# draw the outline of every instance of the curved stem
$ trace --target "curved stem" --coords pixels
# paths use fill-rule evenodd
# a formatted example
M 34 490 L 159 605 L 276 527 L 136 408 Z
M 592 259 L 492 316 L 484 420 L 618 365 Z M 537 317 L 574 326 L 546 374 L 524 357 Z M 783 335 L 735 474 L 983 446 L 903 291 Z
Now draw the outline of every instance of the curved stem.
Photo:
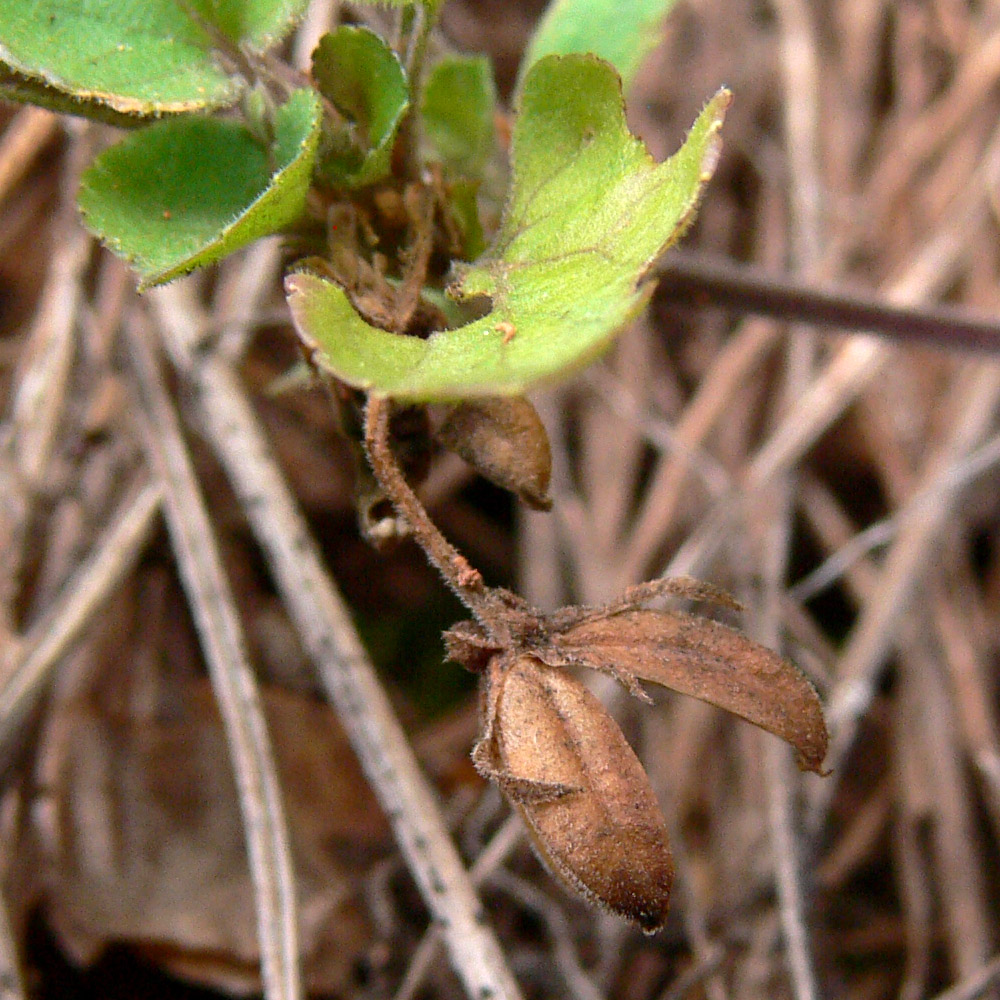
M 455 547 L 443 536 L 406 480 L 392 451 L 389 439 L 389 421 L 392 403 L 390 399 L 372 394 L 368 398 L 365 417 L 365 447 L 373 473 L 387 496 L 410 528 L 416 541 L 456 595 L 488 631 L 494 632 L 498 624 L 496 615 L 492 613 L 492 603 L 481 575 Z

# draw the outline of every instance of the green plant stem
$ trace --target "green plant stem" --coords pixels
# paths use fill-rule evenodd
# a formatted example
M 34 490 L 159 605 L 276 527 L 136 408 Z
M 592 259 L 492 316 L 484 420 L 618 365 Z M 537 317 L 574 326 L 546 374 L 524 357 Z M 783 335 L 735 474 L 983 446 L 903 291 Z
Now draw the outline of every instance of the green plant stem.
M 420 140 L 418 111 L 422 88 L 422 77 L 429 36 L 436 21 L 436 5 L 417 3 L 403 11 L 398 52 L 403 63 L 410 94 L 410 108 L 400 127 L 397 142 L 407 174 L 412 179 L 419 178 L 420 166 L 417 155 Z
M 393 43 L 397 53 L 405 66 L 405 52 L 413 27 L 416 15 L 416 5 L 411 5 L 403 8 L 400 14 L 398 25 L 398 31 Z
M 438 570 L 448 585 L 484 627 L 494 634 L 500 625 L 487 589 L 481 575 L 455 547 L 443 536 L 406 480 L 392 451 L 389 439 L 389 422 L 392 404 L 388 398 L 371 394 L 368 398 L 365 417 L 365 447 L 373 473 L 400 516 L 404 519 L 429 560 Z
M 257 68 L 254 63 L 240 47 L 213 23 L 189 0 L 179 0 L 180 8 L 210 36 L 216 57 L 230 63 L 235 71 L 247 81 L 253 84 L 258 78 Z
M 406 51 L 404 57 L 404 66 L 414 99 L 418 99 L 429 36 L 436 20 L 427 4 L 420 3 L 413 8 L 414 14 L 410 31 L 407 40 Z

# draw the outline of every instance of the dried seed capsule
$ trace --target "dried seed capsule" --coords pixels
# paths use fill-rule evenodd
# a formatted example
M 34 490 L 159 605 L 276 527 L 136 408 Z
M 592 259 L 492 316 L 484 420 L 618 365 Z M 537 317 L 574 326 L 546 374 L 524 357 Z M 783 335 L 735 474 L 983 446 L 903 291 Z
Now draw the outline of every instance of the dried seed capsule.
M 437 436 L 443 445 L 458 454 L 491 482 L 514 493 L 531 508 L 549 510 L 552 502 L 548 495 L 551 471 L 551 453 L 546 431 L 532 404 L 522 397 L 485 397 L 461 402 L 450 407 Z
M 497 782 L 524 816 L 539 857 L 557 877 L 592 901 L 638 924 L 649 934 L 664 924 L 674 872 L 664 820 L 644 770 L 618 727 L 602 705 L 579 680 L 562 669 L 547 667 L 530 654 L 515 657 L 494 657 L 487 676 L 485 735 L 474 754 L 478 768 Z

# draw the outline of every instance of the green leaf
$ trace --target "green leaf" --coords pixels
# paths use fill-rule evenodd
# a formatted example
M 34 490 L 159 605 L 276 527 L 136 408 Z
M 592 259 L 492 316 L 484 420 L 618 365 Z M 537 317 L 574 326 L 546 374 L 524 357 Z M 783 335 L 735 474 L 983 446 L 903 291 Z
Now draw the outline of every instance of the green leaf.
M 409 107 L 409 90 L 404 71 L 395 54 L 378 35 L 364 27 L 342 26 L 335 32 L 324 35 L 313 55 L 312 76 L 317 88 L 352 123 L 349 129 L 334 134 L 321 155 L 321 172 L 335 183 L 350 186 L 364 186 L 389 175 L 393 145 L 399 126 Z
M 479 182 L 460 178 L 448 184 L 448 203 L 446 207 L 460 235 L 462 247 L 460 256 L 464 260 L 472 260 L 480 256 L 487 249 L 479 212 L 479 205 L 477 197 Z
M 264 50 L 278 43 L 302 16 L 310 0 L 174 0 L 182 9 L 186 6 L 218 30 L 235 44 L 248 46 L 258 50 Z
M 620 0 L 552 0 L 536 29 L 523 59 L 519 73 L 521 82 L 533 64 L 547 55 L 591 52 L 613 64 L 622 78 L 624 87 L 628 88 L 644 58 L 661 40 L 661 23 L 674 5 L 675 0 L 632 0 L 624 7 Z
M 222 68 L 213 54 L 217 41 L 213 31 L 233 44 L 261 48 L 274 43 L 286 32 L 305 4 L 305 0 L 64 0 L 3 0 L 0 4 L 0 64 L 13 73 L 81 102 L 75 109 L 89 115 L 93 106 L 106 106 L 123 115 L 153 116 L 228 105 L 239 99 L 240 82 Z M 30 87 L 20 87 L 19 94 L 30 100 Z
M 275 144 L 269 149 L 258 143 L 247 129 L 234 121 L 195 116 L 172 119 L 137 132 L 101 154 L 83 176 L 78 199 L 87 226 L 141 274 L 141 289 L 162 283 L 217 260 L 256 239 L 284 228 L 302 216 L 319 135 L 320 106 L 318 97 L 310 88 L 296 91 L 275 116 Z
M 423 132 L 430 148 L 430 156 L 440 159 L 448 170 L 455 174 L 475 178 L 480 178 L 494 148 L 494 117 L 496 106 L 496 93 L 489 59 L 481 56 L 446 56 L 433 67 L 428 76 L 421 101 Z
M 693 216 L 700 193 L 719 158 L 719 131 L 730 94 L 721 90 L 699 116 L 680 152 L 659 166 L 626 126 L 620 84 L 614 69 L 594 56 L 546 57 L 533 68 L 526 79 L 513 134 L 513 180 L 498 238 L 485 257 L 461 270 L 453 292 L 460 298 L 491 297 L 493 307 L 482 319 L 423 339 L 397 335 L 372 326 L 359 317 L 340 286 L 315 274 L 299 271 L 285 280 L 294 321 L 301 335 L 318 346 L 317 360 L 344 382 L 381 394 L 415 400 L 455 399 L 473 396 L 521 393 L 537 382 L 565 374 L 594 358 L 645 303 L 652 288 L 642 280 L 656 258 L 678 238 Z
M 102 123 L 130 129 L 146 125 L 149 119 L 134 114 L 126 114 L 116 111 L 108 105 L 81 99 L 63 91 L 48 86 L 41 81 L 7 70 L 0 63 L 0 102 L 8 101 L 34 105 L 62 114 L 79 115 Z

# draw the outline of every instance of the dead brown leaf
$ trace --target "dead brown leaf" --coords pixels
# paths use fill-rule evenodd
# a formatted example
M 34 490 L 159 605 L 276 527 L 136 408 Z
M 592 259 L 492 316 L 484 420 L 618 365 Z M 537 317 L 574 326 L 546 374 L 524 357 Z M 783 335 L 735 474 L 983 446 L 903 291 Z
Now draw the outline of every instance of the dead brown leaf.
M 94 699 L 66 704 L 51 725 L 54 823 L 44 831 L 44 909 L 63 946 L 81 965 L 91 963 L 112 942 L 136 946 L 173 972 L 221 989 L 243 992 L 259 990 L 256 914 L 245 852 L 245 839 L 225 738 L 208 683 L 174 678 L 169 707 L 147 712 L 108 711 Z M 385 823 L 331 709 L 304 696 L 268 688 L 264 699 L 283 786 L 298 882 L 304 979 L 310 989 L 324 993 L 345 989 L 354 962 L 368 944 L 370 931 L 363 910 L 358 906 L 351 866 L 384 847 Z

